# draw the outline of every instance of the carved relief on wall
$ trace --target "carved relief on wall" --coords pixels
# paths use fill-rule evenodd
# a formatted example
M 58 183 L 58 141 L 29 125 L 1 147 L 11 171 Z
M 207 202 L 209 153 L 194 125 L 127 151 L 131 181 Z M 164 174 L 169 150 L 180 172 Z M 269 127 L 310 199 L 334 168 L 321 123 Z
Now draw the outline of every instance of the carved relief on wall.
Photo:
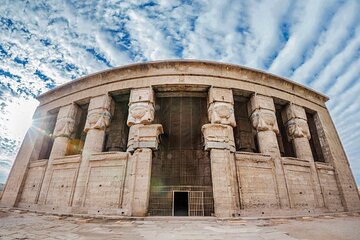
M 148 87 L 147 88 L 143 88 L 135 89 L 131 90 L 129 106 L 129 113 L 127 122 L 128 126 L 131 126 L 137 124 L 150 124 L 154 119 L 154 93 L 152 89 L 153 88 Z
M 110 96 L 106 95 L 101 96 L 97 97 L 91 99 L 89 106 L 87 118 L 84 130 L 86 132 L 90 129 L 99 129 L 103 130 L 107 127 L 109 126 L 111 117 L 112 100 Z
M 233 133 L 233 129 L 231 126 L 220 124 L 206 124 L 202 126 L 202 131 L 204 138 L 204 144 L 205 150 L 212 149 L 212 148 L 219 149 L 226 149 L 232 151 L 230 152 L 235 152 L 235 146 Z
M 129 132 L 128 147 L 127 151 L 132 153 L 135 149 L 140 148 L 150 148 L 156 150 L 158 147 L 159 142 L 160 144 L 160 140 L 159 138 L 160 134 L 163 134 L 163 129 L 161 124 L 151 124 L 149 125 L 138 124 L 131 126 Z
M 72 105 L 65 106 L 60 109 L 58 115 L 55 127 L 53 134 L 53 137 L 69 137 L 74 133 L 76 121 L 75 122 L 76 115 L 78 111 L 78 107 L 74 104 L 70 104 Z

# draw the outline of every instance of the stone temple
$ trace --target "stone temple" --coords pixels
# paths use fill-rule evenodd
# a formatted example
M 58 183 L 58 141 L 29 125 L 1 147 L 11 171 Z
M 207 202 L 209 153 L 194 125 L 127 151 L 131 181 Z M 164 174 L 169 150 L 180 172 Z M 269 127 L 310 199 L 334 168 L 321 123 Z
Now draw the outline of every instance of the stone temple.
M 63 85 L 38 97 L 40 104 L 34 115 L 33 126 L 29 129 L 12 168 L 1 199 L 0 205 L 47 212 L 134 216 L 211 216 L 222 217 L 291 215 L 300 214 L 351 211 L 360 211 L 359 193 L 344 150 L 325 104 L 328 98 L 305 87 L 283 78 L 245 67 L 220 63 L 184 60 L 180 61 L 164 61 L 136 64 L 112 69 L 87 76 Z

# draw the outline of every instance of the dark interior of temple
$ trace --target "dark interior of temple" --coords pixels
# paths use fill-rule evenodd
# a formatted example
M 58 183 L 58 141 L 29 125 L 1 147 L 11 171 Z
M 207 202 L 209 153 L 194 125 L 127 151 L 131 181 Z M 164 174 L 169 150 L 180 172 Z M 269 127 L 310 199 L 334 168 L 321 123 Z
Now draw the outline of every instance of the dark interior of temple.
M 151 188 L 149 207 L 149 215 L 161 215 L 168 216 L 174 214 L 173 209 L 182 206 L 179 199 L 186 205 L 183 195 L 174 201 L 174 197 L 181 193 L 174 194 L 176 191 L 181 192 L 189 192 L 187 196 L 188 206 L 188 215 L 193 216 L 209 216 L 214 212 L 210 160 L 209 153 L 203 150 L 203 139 L 201 131 L 202 124 L 208 123 L 207 114 L 207 101 L 205 97 L 191 96 L 193 97 L 160 97 L 156 99 L 156 104 L 155 123 L 161 123 L 165 132 L 161 136 L 161 143 L 158 151 L 154 152 L 152 167 Z

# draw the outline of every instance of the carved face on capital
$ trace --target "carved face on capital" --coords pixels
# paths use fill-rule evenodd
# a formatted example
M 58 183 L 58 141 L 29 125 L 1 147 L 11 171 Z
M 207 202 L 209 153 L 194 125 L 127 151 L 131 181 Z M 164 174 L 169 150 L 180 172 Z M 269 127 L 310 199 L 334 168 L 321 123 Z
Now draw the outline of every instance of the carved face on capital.
M 208 110 L 208 114 L 210 122 L 214 124 L 215 123 L 221 124 L 230 125 L 234 127 L 236 126 L 236 123 L 234 113 L 233 105 L 229 103 L 219 102 L 215 102 L 210 105 Z
M 290 139 L 299 138 L 303 138 L 305 137 L 309 139 L 311 138 L 310 132 L 308 126 L 307 121 L 303 119 L 295 118 L 297 119 L 292 119 L 288 121 L 287 126 L 287 130 L 288 136 Z
M 97 111 L 89 112 L 85 126 L 84 131 L 88 131 L 90 129 L 104 129 L 109 126 L 110 122 L 111 116 L 110 112 L 106 110 L 95 110 Z
M 137 102 L 139 103 L 134 103 L 130 105 L 129 109 L 129 113 L 127 122 L 128 126 L 131 126 L 135 124 L 150 124 L 154 119 L 154 107 L 152 103 L 146 102 Z
M 57 121 L 54 131 L 53 136 L 56 137 L 70 137 L 73 132 L 74 132 L 75 128 L 75 120 L 69 117 L 65 117 L 67 118 L 62 118 Z
M 251 116 L 252 127 L 258 131 L 269 131 L 271 130 L 278 134 L 279 132 L 278 125 L 276 119 L 275 113 L 272 111 L 265 109 L 261 109 L 253 112 Z

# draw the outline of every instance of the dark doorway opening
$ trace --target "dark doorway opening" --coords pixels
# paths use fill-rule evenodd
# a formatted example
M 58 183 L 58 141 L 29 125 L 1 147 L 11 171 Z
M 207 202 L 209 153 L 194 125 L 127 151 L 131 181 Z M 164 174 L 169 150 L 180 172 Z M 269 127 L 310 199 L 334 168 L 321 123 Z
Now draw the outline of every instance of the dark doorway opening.
M 204 152 L 201 128 L 204 124 L 208 123 L 207 108 L 207 99 L 201 95 L 189 97 L 175 97 L 171 96 L 159 97 L 156 100 L 156 110 L 154 123 L 161 123 L 165 132 L 161 136 L 161 142 L 158 151 L 154 151 L 152 162 L 151 179 L 151 183 L 148 215 L 153 216 L 174 216 L 174 192 L 189 192 L 188 197 L 188 216 L 198 216 L 199 213 L 205 216 L 211 216 L 214 210 L 210 156 L 209 150 Z M 202 197 L 200 198 L 197 192 L 203 192 Z
M 177 192 L 174 192 L 174 212 L 174 216 L 188 216 L 188 192 L 181 192 L 175 191 Z

